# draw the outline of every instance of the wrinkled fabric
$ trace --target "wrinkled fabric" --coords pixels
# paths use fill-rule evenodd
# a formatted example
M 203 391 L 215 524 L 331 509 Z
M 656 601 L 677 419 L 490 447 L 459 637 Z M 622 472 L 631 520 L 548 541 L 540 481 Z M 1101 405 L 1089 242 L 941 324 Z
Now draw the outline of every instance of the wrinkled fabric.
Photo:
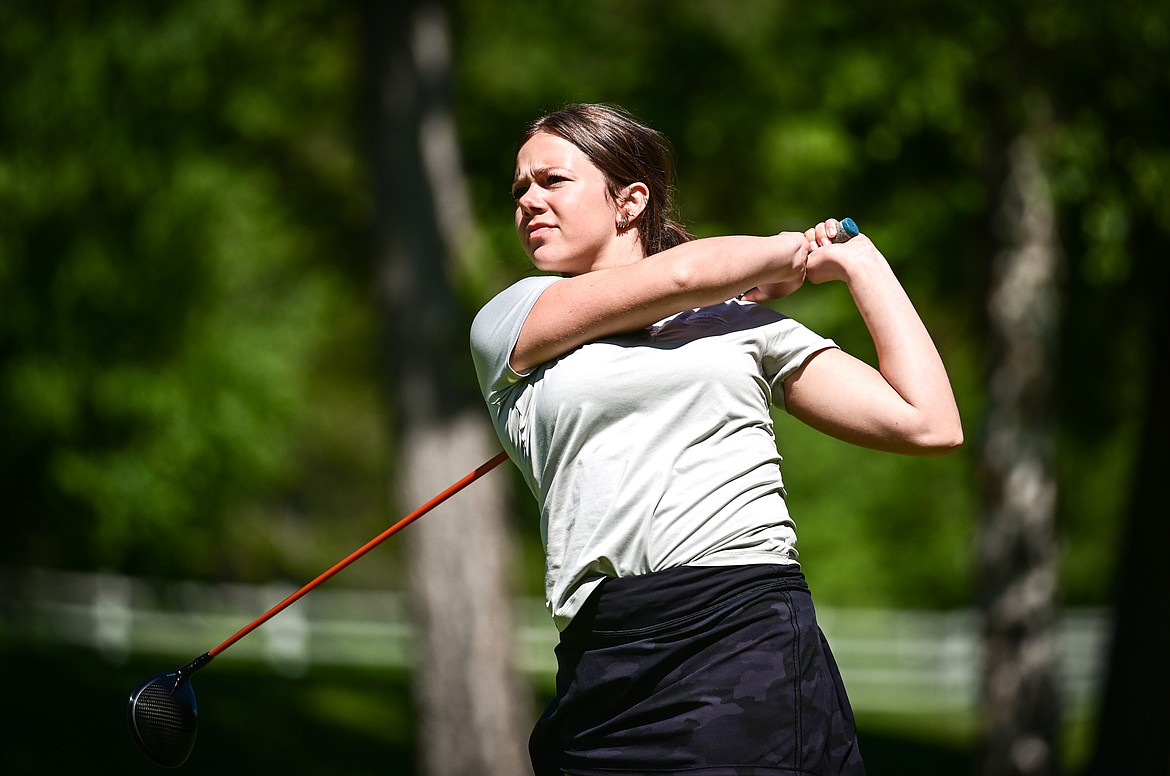
M 546 564 L 546 601 L 558 628 L 565 628 L 602 578 L 640 575 L 683 566 L 730 566 L 797 561 L 796 525 L 788 509 L 771 407 L 783 405 L 783 382 L 814 355 L 836 344 L 766 306 L 736 300 L 678 313 L 647 328 L 593 340 L 520 376 L 508 362 L 527 318 L 542 293 L 561 280 L 531 276 L 500 293 L 479 312 L 471 328 L 472 355 L 483 395 L 500 441 L 537 500 Z
M 834 658 L 819 627 L 805 578 L 796 565 L 758 565 L 726 568 L 682 568 L 604 582 L 565 631 L 558 647 L 557 697 L 534 729 L 530 744 L 536 776 L 601 776 L 686 773 L 692 776 L 796 776 L 864 773 L 853 716 Z

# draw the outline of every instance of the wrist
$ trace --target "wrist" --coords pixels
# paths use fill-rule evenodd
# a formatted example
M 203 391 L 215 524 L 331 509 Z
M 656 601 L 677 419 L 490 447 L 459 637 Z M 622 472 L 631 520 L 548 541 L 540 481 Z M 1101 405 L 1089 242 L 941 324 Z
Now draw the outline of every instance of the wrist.
M 895 278 L 892 268 L 882 254 L 876 248 L 870 247 L 868 249 L 847 254 L 846 260 L 838 263 L 838 269 L 839 279 L 850 286 L 857 285 L 865 285 Z

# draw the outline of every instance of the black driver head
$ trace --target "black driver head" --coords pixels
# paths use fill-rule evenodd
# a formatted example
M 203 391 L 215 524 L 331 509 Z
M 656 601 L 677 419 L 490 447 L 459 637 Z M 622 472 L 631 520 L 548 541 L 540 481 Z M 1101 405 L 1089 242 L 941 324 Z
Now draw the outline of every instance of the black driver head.
M 173 671 L 153 677 L 130 694 L 127 710 L 127 719 L 133 740 L 145 756 L 158 765 L 170 768 L 178 767 L 186 761 L 193 747 L 197 730 L 197 709 L 194 691 L 184 671 Z

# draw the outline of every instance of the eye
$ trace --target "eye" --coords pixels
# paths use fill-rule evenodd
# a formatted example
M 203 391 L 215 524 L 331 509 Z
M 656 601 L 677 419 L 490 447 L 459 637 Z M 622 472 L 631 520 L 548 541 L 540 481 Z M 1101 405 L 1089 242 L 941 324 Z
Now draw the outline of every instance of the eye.
M 547 190 L 555 188 L 559 185 L 570 181 L 569 176 L 542 172 L 537 174 L 536 178 L 531 181 L 517 181 L 512 186 L 511 192 L 513 200 L 517 201 L 522 198 L 529 188 L 534 185 Z

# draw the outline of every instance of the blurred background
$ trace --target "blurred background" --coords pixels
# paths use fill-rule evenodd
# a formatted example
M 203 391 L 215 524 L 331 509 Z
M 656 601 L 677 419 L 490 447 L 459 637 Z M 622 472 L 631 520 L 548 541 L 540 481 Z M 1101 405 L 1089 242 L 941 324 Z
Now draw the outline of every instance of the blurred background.
M 806 571 L 857 711 L 871 774 L 1165 774 L 1170 768 L 1167 523 L 1167 262 L 1170 238 L 1170 9 L 1154 2 L 1077 3 L 706 0 L 627 2 L 132 0 L 0 0 L 0 672 L 5 690 L 0 769 L 9 774 L 155 771 L 127 735 L 124 703 L 134 687 L 203 653 L 497 451 L 477 393 L 465 335 L 472 315 L 493 293 L 532 271 L 514 240 L 510 188 L 515 137 L 526 120 L 570 101 L 617 102 L 671 138 L 677 150 L 681 217 L 698 236 L 802 229 L 828 216 L 852 216 L 890 259 L 940 347 L 962 408 L 968 444 L 946 459 L 911 459 L 854 449 L 818 436 L 777 412 L 777 432 Z M 196 676 L 201 725 L 188 772 L 524 774 L 526 735 L 552 691 L 556 632 L 542 606 L 542 556 L 532 500 L 508 463 L 242 641 Z M 870 361 L 873 349 L 844 288 L 808 287 L 777 307 Z

